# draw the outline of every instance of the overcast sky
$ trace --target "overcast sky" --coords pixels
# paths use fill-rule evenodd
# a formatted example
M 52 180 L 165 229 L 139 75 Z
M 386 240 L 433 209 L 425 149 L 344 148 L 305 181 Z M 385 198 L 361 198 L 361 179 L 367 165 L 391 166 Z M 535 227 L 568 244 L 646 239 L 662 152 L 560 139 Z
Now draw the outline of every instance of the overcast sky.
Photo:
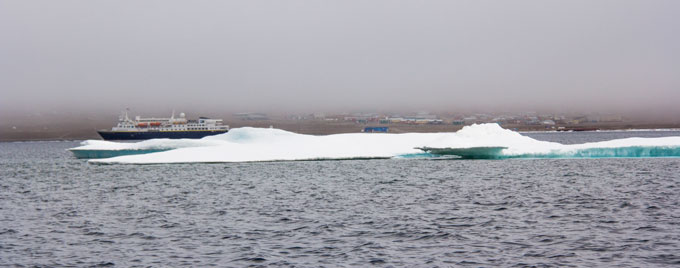
M 659 111 L 680 114 L 680 0 L 658 1 L 591 0 L 577 1 L 452 1 L 350 1 L 52 1 L 0 0 L 0 112 L 8 113 L 30 110 L 89 110 L 116 114 L 124 107 L 140 110 L 200 107 L 222 111 L 334 111 L 346 109 L 492 109 L 496 107 L 520 109 Z

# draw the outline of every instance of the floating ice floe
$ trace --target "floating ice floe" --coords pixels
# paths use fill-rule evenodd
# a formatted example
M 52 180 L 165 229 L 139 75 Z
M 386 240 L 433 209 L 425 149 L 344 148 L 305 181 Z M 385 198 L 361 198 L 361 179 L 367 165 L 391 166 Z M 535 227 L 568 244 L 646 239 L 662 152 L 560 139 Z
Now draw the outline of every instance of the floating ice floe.
M 542 158 L 593 158 L 616 157 L 680 157 L 680 137 L 644 138 L 632 138 L 590 143 L 566 145 L 553 142 L 540 141 L 503 128 L 496 124 L 480 124 L 465 127 L 455 133 L 410 133 L 398 134 L 376 133 L 358 133 L 318 136 L 299 134 L 277 129 L 248 127 L 232 129 L 228 133 L 197 139 L 183 139 L 177 140 L 157 139 L 131 143 L 123 143 L 91 140 L 83 142 L 82 146 L 70 149 L 77 157 L 91 158 L 90 163 L 117 163 L 140 164 L 167 163 L 189 163 L 200 162 L 207 163 L 230 162 L 351 159 L 432 157 L 448 156 L 456 158 L 471 159 Z

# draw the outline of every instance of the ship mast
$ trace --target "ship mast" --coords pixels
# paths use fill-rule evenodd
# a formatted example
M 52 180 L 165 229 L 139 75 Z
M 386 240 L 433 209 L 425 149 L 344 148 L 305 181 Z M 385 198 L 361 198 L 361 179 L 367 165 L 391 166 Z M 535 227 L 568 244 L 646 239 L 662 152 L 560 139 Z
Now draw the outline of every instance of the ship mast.
M 119 121 L 123 122 L 127 122 L 131 121 L 128 116 L 129 107 L 128 109 L 127 107 L 125 111 L 124 109 L 121 114 L 121 116 L 119 116 Z

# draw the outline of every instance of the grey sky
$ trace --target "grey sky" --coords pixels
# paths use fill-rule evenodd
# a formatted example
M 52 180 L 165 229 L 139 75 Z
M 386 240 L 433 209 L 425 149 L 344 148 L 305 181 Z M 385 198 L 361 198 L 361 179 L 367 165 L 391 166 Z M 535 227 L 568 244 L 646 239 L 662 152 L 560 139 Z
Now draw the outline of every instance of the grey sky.
M 139 110 L 199 107 L 229 111 L 285 110 L 307 111 L 380 108 L 443 109 L 493 108 L 573 110 L 577 109 L 679 112 L 680 88 L 680 1 L 571 1 L 213 1 L 0 1 L 0 112 L 54 109 L 97 110 L 115 113 L 124 106 Z

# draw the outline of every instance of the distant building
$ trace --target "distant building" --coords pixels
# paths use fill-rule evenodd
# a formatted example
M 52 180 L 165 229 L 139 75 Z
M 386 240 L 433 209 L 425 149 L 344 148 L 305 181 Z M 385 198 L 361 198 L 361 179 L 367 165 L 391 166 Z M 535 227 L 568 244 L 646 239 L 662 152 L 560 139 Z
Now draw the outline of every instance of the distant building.
M 463 118 L 464 125 L 465 124 L 467 125 L 477 123 L 478 119 L 478 118 L 474 116 L 471 116 Z
M 590 115 L 586 117 L 589 122 L 619 122 L 623 121 L 622 117 L 617 115 Z
M 362 132 L 369 133 L 384 133 L 388 132 L 389 127 L 365 127 L 362 131 Z
M 586 122 L 588 122 L 588 119 L 584 116 L 573 117 L 569 122 L 571 124 L 580 124 Z
M 528 125 L 539 125 L 541 123 L 538 117 L 536 116 L 529 116 L 525 118 L 524 123 Z
M 372 122 L 378 122 L 381 118 L 379 115 L 375 114 L 356 114 L 349 116 L 345 116 L 344 119 L 345 121 L 349 121 L 361 123 Z
M 262 113 L 235 113 L 234 116 L 242 120 L 254 121 L 259 120 L 269 120 L 268 116 L 266 114 Z
M 439 119 L 436 115 L 433 115 L 424 113 L 420 113 L 416 115 L 406 116 L 398 116 L 386 118 L 390 123 L 396 123 L 417 124 L 443 124 L 443 120 Z

